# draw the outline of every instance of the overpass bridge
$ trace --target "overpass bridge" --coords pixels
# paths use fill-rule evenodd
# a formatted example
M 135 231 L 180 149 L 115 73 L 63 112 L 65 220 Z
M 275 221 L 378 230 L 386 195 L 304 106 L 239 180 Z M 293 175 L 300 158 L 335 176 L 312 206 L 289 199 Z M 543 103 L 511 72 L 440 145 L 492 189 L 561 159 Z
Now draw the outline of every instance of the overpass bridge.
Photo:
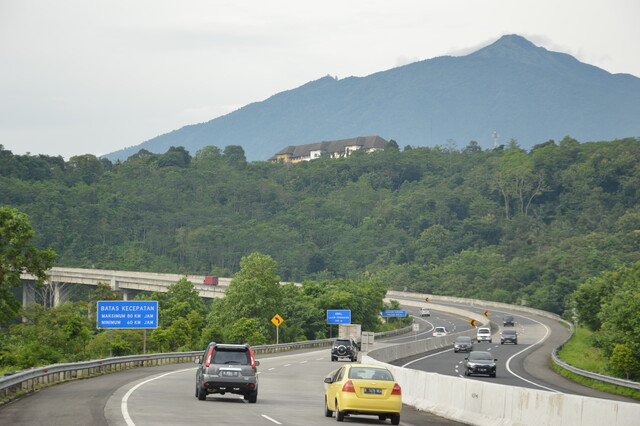
M 171 274 L 144 272 L 72 268 L 54 267 L 48 271 L 49 278 L 45 285 L 43 298 L 50 300 L 46 305 L 56 306 L 68 300 L 73 285 L 84 285 L 95 286 L 99 284 L 108 285 L 114 290 L 122 292 L 124 300 L 129 300 L 132 291 L 167 292 L 168 286 L 175 283 L 184 278 L 192 282 L 201 297 L 206 298 L 212 298 L 223 297 L 225 289 L 229 286 L 231 278 L 218 278 L 218 285 L 205 284 L 205 276 L 197 275 Z M 22 302 L 24 307 L 36 301 L 36 290 L 34 286 L 35 278 L 32 274 L 22 274 Z

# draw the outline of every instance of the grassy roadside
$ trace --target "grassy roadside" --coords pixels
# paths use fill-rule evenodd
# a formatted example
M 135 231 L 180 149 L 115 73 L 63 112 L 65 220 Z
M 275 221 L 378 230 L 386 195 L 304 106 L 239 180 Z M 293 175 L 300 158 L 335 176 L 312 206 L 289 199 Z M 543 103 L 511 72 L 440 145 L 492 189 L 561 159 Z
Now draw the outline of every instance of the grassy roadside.
M 570 341 L 566 343 L 558 355 L 560 359 L 576 367 L 589 371 L 601 374 L 609 374 L 607 369 L 608 361 L 600 349 L 593 347 L 590 343 L 590 338 L 593 333 L 589 330 L 584 328 L 577 328 L 573 336 Z M 579 376 L 553 364 L 553 368 L 560 374 L 569 379 L 587 386 L 603 391 L 630 397 L 634 399 L 640 400 L 640 391 L 597 381 Z

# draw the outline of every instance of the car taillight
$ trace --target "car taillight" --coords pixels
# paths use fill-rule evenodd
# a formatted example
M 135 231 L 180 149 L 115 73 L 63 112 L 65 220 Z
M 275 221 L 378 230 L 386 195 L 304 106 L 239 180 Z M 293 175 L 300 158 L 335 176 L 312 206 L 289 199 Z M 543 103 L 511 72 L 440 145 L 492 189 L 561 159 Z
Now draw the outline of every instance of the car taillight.
M 256 363 L 254 355 L 252 350 L 249 347 L 249 352 L 251 364 L 251 366 L 254 370 L 256 367 Z
M 395 383 L 393 389 L 391 393 L 391 395 L 401 395 L 401 388 L 399 384 Z
M 211 360 L 214 349 L 214 348 L 215 347 L 211 346 L 207 355 L 205 365 L 207 367 L 211 366 L 210 365 Z
M 355 389 L 353 384 L 351 380 L 349 380 L 343 385 L 342 390 L 344 392 L 355 392 Z

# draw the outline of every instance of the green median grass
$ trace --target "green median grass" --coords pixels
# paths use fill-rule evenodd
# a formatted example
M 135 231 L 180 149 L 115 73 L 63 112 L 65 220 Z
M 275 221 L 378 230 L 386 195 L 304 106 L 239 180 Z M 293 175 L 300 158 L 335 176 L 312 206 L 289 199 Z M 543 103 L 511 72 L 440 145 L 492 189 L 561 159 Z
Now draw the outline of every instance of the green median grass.
M 596 348 L 591 345 L 591 337 L 593 332 L 585 328 L 577 328 L 574 333 L 573 337 L 566 343 L 558 355 L 564 361 L 576 367 L 589 371 L 601 374 L 607 374 L 608 360 L 600 349 Z
M 608 366 L 608 360 L 601 349 L 591 346 L 591 335 L 594 333 L 585 328 L 577 328 L 572 337 L 564 346 L 558 354 L 559 358 L 575 367 L 585 370 L 601 374 L 609 375 Z M 640 400 L 640 391 L 614 385 L 582 377 L 553 364 L 553 368 L 560 374 L 571 380 L 596 389 L 607 392 L 626 396 L 635 399 Z

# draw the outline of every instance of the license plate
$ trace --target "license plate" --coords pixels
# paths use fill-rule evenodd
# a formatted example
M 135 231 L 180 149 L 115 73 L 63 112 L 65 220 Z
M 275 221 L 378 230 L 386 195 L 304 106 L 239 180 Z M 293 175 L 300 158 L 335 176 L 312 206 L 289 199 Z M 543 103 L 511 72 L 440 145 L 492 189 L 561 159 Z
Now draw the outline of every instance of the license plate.
M 238 376 L 238 372 L 237 371 L 233 371 L 223 370 L 221 372 L 221 376 L 228 377 L 236 377 Z
M 381 395 L 382 393 L 382 389 L 376 388 L 364 388 L 364 393 L 367 394 L 372 394 Z

